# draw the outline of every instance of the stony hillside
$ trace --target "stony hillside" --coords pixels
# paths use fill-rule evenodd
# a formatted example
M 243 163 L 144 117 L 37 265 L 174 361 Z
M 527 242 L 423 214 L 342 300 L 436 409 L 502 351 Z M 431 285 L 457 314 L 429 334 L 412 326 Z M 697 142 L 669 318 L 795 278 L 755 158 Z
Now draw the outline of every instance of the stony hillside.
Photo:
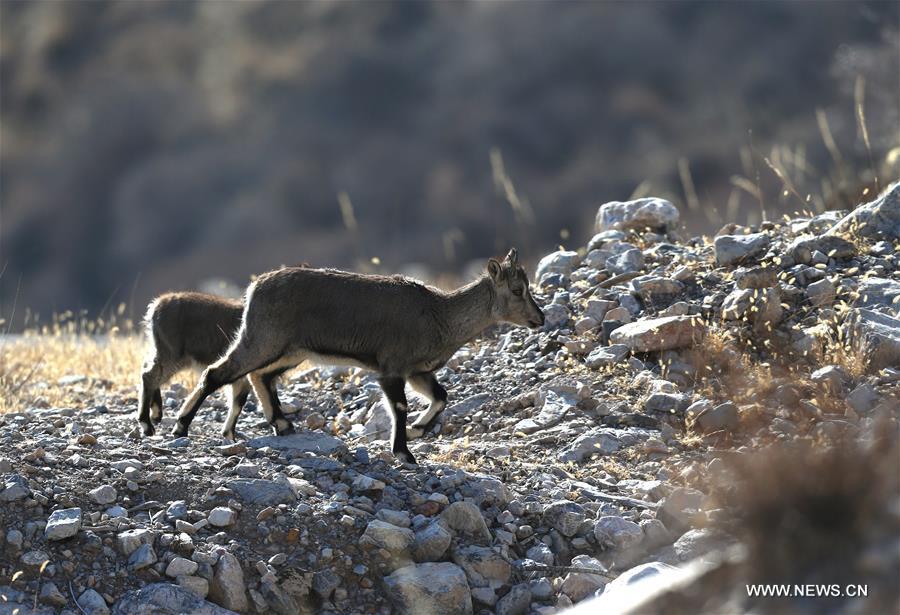
M 502 327 L 460 350 L 439 374 L 452 399 L 435 430 L 410 444 L 421 465 L 399 465 L 385 446 L 389 421 L 372 375 L 341 367 L 298 372 L 281 384 L 280 394 L 300 430 L 294 436 L 272 437 L 259 411 L 245 411 L 238 426 L 245 440 L 226 443 L 217 436 L 227 407 L 223 396 L 214 397 L 199 415 L 190 438 L 135 438 L 135 390 L 113 390 L 91 373 L 45 385 L 82 389 L 95 399 L 81 408 L 25 408 L 0 416 L 0 613 L 265 613 L 451 613 L 546 614 L 595 599 L 584 612 L 886 612 L 897 605 L 898 535 L 897 422 L 900 405 L 900 185 L 895 184 L 874 201 L 855 209 L 743 227 L 728 225 L 714 239 L 680 237 L 678 209 L 660 198 L 603 205 L 597 213 L 595 236 L 578 252 L 557 252 L 542 258 L 533 284 L 547 319 L 541 332 Z M 765 602 L 746 595 L 747 582 L 867 584 L 869 596 Z M 164 434 L 186 390 L 176 387 L 164 391 Z

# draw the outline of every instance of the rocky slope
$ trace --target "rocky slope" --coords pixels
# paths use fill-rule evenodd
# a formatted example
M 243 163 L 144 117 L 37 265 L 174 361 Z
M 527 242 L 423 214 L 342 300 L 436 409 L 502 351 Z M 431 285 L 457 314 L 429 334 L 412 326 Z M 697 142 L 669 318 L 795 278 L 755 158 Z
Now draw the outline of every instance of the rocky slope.
M 226 410 L 224 397 L 214 397 L 196 421 L 190 438 L 134 438 L 135 390 L 106 391 L 89 374 L 52 384 L 96 391 L 93 407 L 23 409 L 0 418 L 0 613 L 231 613 L 549 613 L 596 599 L 590 610 L 656 612 L 669 608 L 745 611 L 757 604 L 735 590 L 769 564 L 788 580 L 833 578 L 819 572 L 840 553 L 843 571 L 862 571 L 852 582 L 869 584 L 869 603 L 837 598 L 829 607 L 848 610 L 896 604 L 898 501 L 895 458 L 900 381 L 900 186 L 894 185 L 877 200 L 853 210 L 744 228 L 728 225 L 712 240 L 680 238 L 678 209 L 660 199 L 605 204 L 598 213 L 594 238 L 580 251 L 550 253 L 539 264 L 534 285 L 548 321 L 541 332 L 502 328 L 461 349 L 439 374 L 452 399 L 435 430 L 410 445 L 422 465 L 400 466 L 385 447 L 389 421 L 371 374 L 325 367 L 295 374 L 279 391 L 300 433 L 285 437 L 270 436 L 259 412 L 245 411 L 238 427 L 248 440 L 228 444 L 217 437 Z M 803 558 L 795 537 L 811 516 L 840 504 L 824 536 L 856 531 L 845 548 L 827 539 L 830 550 L 823 558 Z M 788 533 L 776 522 L 791 502 L 813 502 Z M 736 461 L 761 458 L 781 462 L 750 477 Z M 176 387 L 164 392 L 167 426 L 186 391 Z M 786 612 L 816 612 L 818 602 L 778 604 Z M 788 443 L 819 457 L 781 453 Z M 638 604 L 636 596 L 652 595 L 657 602 Z M 816 474 L 829 478 L 817 492 Z M 865 443 L 847 450 L 846 438 Z

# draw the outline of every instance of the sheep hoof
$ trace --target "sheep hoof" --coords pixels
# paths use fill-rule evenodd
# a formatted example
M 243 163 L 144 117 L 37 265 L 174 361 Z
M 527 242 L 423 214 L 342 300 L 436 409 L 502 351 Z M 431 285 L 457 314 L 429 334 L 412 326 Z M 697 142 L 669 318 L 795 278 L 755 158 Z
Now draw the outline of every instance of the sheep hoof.
M 187 425 L 183 425 L 179 420 L 173 428 L 172 432 L 171 432 L 173 436 L 178 437 L 183 437 L 187 435 L 188 429 Z
M 140 422 L 141 431 L 144 436 L 153 436 L 155 433 L 155 429 L 151 422 Z
M 415 458 L 411 452 L 407 449 L 402 451 L 394 451 L 393 453 L 396 458 L 402 462 L 414 465 L 417 465 Z
M 286 426 L 280 427 L 276 425 L 275 428 L 276 435 L 281 436 L 297 433 L 292 423 L 286 420 L 285 419 Z

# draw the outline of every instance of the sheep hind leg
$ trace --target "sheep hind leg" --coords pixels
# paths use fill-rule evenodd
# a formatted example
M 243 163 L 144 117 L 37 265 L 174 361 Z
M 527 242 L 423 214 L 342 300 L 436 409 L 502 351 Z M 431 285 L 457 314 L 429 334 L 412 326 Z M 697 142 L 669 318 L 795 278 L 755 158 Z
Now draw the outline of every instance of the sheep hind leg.
M 231 441 L 236 441 L 237 437 L 236 430 L 236 424 L 242 409 L 246 403 L 251 390 L 251 385 L 249 379 L 245 377 L 235 382 L 230 385 L 230 410 L 223 427 L 222 434 L 225 439 Z
M 249 377 L 254 391 L 261 404 L 266 419 L 273 428 L 277 436 L 295 433 L 293 425 L 284 415 L 277 392 L 276 383 L 278 376 L 285 370 L 276 370 L 264 373 L 254 372 Z
M 414 390 L 424 395 L 430 402 L 429 407 L 416 420 L 411 426 L 406 429 L 408 439 L 415 439 L 420 437 L 434 426 L 439 416 L 446 406 L 448 396 L 446 389 L 440 385 L 432 372 L 413 375 L 406 380 Z
M 159 395 L 159 388 L 161 384 L 162 374 L 162 366 L 154 359 L 147 365 L 142 373 L 140 389 L 138 413 L 138 420 L 141 431 L 144 436 L 152 436 L 155 432 L 154 423 L 152 419 L 151 409 L 157 396 Z M 161 409 L 159 413 L 161 417 Z

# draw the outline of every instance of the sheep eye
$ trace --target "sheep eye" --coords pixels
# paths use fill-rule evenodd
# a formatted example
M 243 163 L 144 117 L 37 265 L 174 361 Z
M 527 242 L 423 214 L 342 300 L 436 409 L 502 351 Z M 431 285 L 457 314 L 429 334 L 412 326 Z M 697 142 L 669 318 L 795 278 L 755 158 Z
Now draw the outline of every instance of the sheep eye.
M 517 289 L 513 289 L 512 292 L 515 296 L 522 297 L 523 295 L 523 289 L 521 288 L 515 288 Z

